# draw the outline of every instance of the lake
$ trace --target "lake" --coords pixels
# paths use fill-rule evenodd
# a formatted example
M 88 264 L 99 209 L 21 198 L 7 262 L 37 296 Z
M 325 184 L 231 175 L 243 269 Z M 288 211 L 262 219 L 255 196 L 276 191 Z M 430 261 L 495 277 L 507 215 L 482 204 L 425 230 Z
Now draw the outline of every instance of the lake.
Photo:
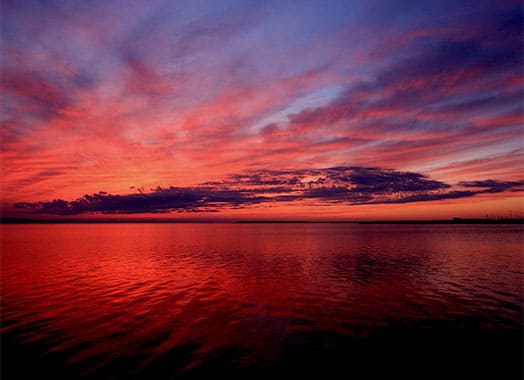
M 457 377 L 522 378 L 524 228 L 520 225 L 441 225 L 269 224 L 7 224 L 1 226 L 1 326 L 3 379 L 40 378 L 147 379 L 194 378 L 265 378 L 276 376 L 367 378 L 381 377 L 428 378 Z

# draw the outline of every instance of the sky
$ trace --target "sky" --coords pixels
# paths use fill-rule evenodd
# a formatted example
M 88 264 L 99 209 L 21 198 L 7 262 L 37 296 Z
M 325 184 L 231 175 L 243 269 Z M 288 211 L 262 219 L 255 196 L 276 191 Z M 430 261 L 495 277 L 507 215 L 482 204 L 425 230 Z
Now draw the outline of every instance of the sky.
M 519 1 L 60 1 L 1 1 L 1 184 L 1 215 L 46 218 L 83 218 L 142 217 L 202 219 L 300 219 L 325 220 L 420 219 L 524 215 L 523 8 Z

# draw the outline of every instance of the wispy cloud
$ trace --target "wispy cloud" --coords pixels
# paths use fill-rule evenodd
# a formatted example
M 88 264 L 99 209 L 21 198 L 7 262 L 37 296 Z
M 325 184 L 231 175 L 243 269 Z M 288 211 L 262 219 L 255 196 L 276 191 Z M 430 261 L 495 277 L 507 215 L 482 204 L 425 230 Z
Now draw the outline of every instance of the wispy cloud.
M 521 2 L 461 1 L 301 2 L 293 5 L 285 2 L 225 2 L 96 2 L 88 5 L 75 2 L 2 2 L 0 132 L 1 189 L 3 201 L 12 203 L 67 199 L 104 189 L 114 194 L 124 194 L 132 183 L 149 189 L 172 184 L 203 196 L 194 209 L 210 208 L 207 191 L 221 191 L 237 185 L 239 202 L 230 202 L 232 208 L 246 204 L 305 200 L 310 202 L 385 203 L 435 199 L 461 199 L 483 190 L 457 184 L 488 178 L 502 182 L 518 182 L 524 174 L 522 129 L 523 117 L 523 18 Z M 313 174 L 318 168 L 354 165 L 344 182 L 335 182 L 329 171 Z M 306 175 L 319 176 L 330 186 L 298 189 Z M 222 178 L 222 185 L 198 185 L 212 178 Z M 288 178 L 281 169 L 289 167 L 300 168 Z M 186 209 L 174 193 L 174 210 Z M 256 176 L 271 183 L 255 185 Z M 392 173 L 372 168 L 395 167 Z M 430 174 L 416 178 L 405 172 Z M 510 193 L 490 191 L 502 198 Z M 240 173 L 238 178 L 227 177 L 227 173 Z M 69 203 L 67 207 L 73 210 L 83 209 Z

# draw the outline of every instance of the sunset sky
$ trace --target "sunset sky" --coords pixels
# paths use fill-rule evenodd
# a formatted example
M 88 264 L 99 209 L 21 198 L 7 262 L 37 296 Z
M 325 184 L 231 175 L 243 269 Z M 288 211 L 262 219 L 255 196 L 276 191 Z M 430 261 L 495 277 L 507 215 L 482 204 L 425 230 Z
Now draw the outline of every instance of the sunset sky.
M 306 219 L 317 220 L 418 219 L 522 215 L 524 206 L 523 53 L 523 10 L 521 1 L 99 1 L 1 1 L 1 208 L 3 216 L 46 217 L 137 217 L 211 219 Z

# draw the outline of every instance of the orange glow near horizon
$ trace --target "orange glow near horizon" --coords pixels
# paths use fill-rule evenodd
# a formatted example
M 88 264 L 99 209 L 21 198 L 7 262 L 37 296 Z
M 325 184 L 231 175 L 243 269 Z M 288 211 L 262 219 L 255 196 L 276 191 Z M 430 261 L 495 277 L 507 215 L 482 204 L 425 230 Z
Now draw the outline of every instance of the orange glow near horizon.
M 271 10 L 262 4 L 248 10 L 238 4 L 209 5 L 209 9 L 173 8 L 168 4 L 134 4 L 124 15 L 113 5 L 83 10 L 64 4 L 55 8 L 6 5 L 2 13 L 1 104 L 1 212 L 4 217 L 138 218 L 143 217 L 202 219 L 434 219 L 458 216 L 522 216 L 524 179 L 523 99 L 522 22 L 510 4 L 489 6 L 494 9 L 435 10 L 435 14 L 404 15 L 390 25 L 365 6 L 323 7 L 318 4 L 301 13 L 280 5 Z M 309 172 L 316 172 L 318 182 L 307 183 Z M 252 176 L 248 182 L 236 182 L 242 176 Z M 107 193 L 120 199 L 99 196 Z

